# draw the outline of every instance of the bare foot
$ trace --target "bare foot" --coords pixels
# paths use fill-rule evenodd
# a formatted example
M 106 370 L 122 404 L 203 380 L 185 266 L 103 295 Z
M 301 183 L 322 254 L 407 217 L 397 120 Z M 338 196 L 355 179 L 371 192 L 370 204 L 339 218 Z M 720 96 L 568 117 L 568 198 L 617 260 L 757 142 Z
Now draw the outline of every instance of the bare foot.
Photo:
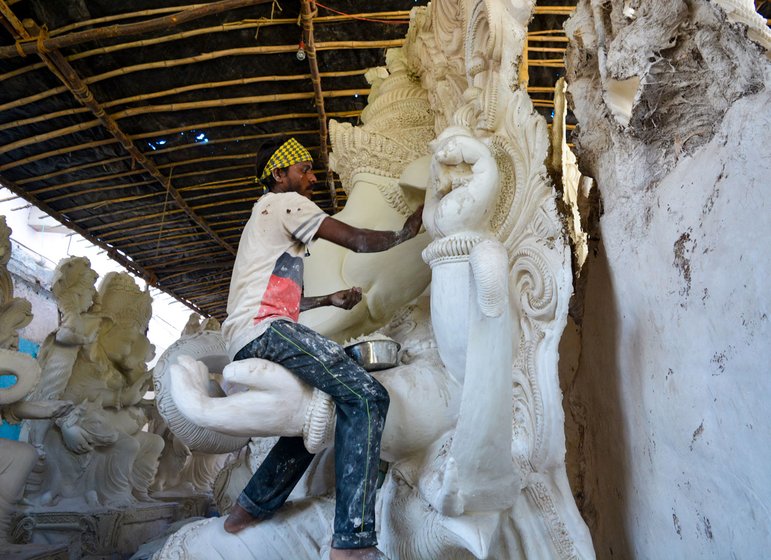
M 388 560 L 384 554 L 375 547 L 368 547 L 370 548 L 344 549 L 331 548 L 329 558 L 331 560 Z
M 262 520 L 262 518 L 254 517 L 247 511 L 238 504 L 235 504 L 224 523 L 224 528 L 226 532 L 234 534 L 239 532 L 247 527 L 255 524 Z

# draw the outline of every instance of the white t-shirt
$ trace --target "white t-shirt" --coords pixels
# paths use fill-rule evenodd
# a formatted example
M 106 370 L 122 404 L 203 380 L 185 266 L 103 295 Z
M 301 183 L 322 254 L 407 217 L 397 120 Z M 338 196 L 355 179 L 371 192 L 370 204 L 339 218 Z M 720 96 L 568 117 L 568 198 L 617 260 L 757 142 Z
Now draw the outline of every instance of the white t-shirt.
M 272 321 L 280 318 L 297 322 L 302 294 L 303 278 L 303 260 L 307 247 L 313 239 L 322 222 L 328 216 L 314 203 L 296 192 L 280 193 L 269 192 L 262 196 L 254 206 L 250 217 L 242 233 L 232 274 L 227 307 L 228 316 L 221 328 L 231 360 L 240 349 L 265 332 Z

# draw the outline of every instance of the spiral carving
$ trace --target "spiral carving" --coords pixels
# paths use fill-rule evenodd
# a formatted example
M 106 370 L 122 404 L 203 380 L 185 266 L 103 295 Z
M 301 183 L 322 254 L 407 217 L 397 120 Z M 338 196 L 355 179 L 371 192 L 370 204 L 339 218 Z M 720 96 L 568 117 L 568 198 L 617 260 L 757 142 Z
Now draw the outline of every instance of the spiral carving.
M 513 294 L 520 294 L 519 298 L 524 314 L 531 319 L 545 321 L 554 318 L 557 301 L 553 275 L 543 257 L 536 251 L 530 248 L 521 247 L 512 255 L 512 267 L 510 275 L 510 285 L 513 289 Z

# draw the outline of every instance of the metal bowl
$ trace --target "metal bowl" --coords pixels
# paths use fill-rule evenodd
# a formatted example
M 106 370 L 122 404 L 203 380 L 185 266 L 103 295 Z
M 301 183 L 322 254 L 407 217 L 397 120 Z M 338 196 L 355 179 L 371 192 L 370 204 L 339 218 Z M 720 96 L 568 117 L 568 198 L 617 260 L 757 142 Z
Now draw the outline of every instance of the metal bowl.
M 395 366 L 398 362 L 398 355 L 400 348 L 400 344 L 392 340 L 384 339 L 378 339 L 359 342 L 348 346 L 344 348 L 345 352 L 358 363 L 367 371 L 376 371 L 390 368 Z

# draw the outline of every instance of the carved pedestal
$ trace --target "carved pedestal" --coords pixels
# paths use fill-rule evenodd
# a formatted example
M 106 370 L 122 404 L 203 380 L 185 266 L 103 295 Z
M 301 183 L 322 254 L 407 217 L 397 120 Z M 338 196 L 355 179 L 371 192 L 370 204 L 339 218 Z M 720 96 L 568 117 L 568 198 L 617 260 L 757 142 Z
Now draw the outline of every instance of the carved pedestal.
M 70 557 L 67 545 L 43 545 L 29 544 L 25 545 L 7 544 L 3 544 L 0 553 L 0 557 L 4 560 L 69 560 Z
M 69 556 L 20 556 L 19 558 L 67 558 L 74 560 L 82 558 L 91 560 L 104 559 L 128 558 L 144 543 L 162 534 L 172 522 L 182 517 L 182 508 L 174 502 L 167 503 L 137 504 L 134 508 L 122 510 L 107 509 L 84 512 L 69 511 L 62 507 L 42 508 L 19 513 L 12 521 L 12 534 L 16 542 L 38 545 L 63 545 L 69 547 Z

